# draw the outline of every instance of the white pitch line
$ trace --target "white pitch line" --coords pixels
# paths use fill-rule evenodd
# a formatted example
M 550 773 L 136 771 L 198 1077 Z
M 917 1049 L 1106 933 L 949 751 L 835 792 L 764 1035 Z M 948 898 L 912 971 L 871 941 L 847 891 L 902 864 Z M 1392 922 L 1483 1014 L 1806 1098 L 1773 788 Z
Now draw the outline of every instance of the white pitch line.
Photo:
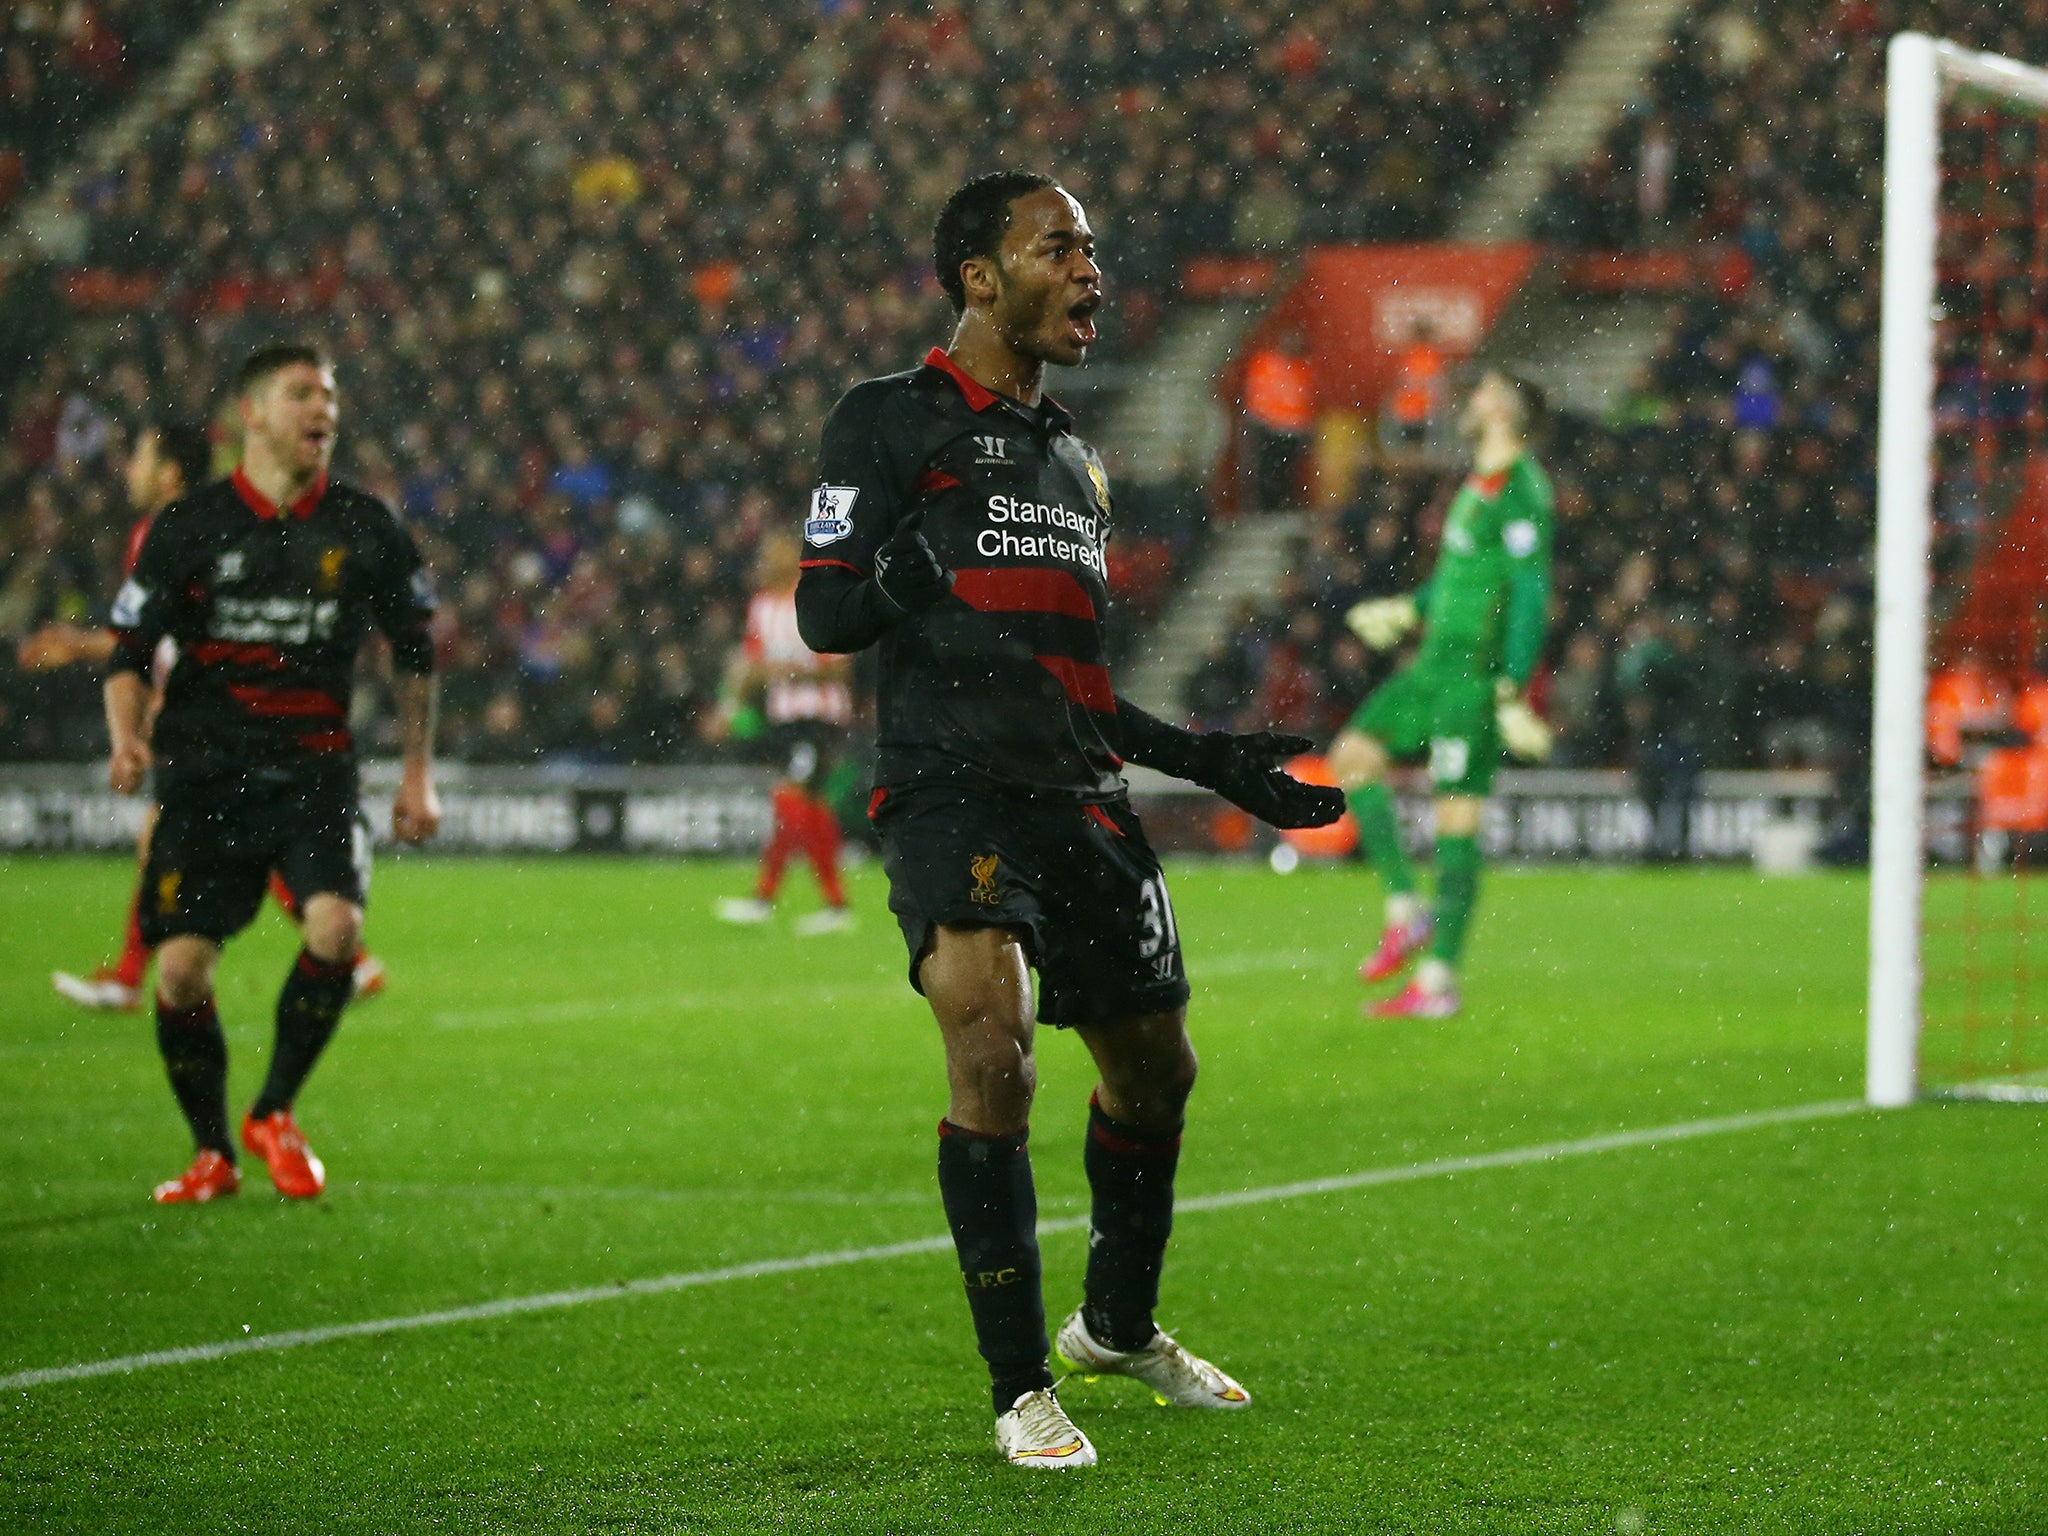
M 797 1273 L 945 1251 L 953 1245 L 949 1234 L 881 1245 L 835 1250 L 492 1301 L 404 1316 L 294 1330 L 18 1372 L 0 1378 L 0 1390 L 12 1390 L 327 1343 L 576 1307 L 593 1303 L 674 1292 L 733 1281 Z M 1807 1122 L 1857 1113 L 1862 1101 L 1826 1101 L 1377 1169 L 1176 1201 L 1176 1213 L 1202 1212 L 1276 1202 L 1482 1170 L 1512 1167 L 1776 1125 Z M 1085 1230 L 1088 1218 L 1076 1215 L 1039 1223 L 1040 1235 Z

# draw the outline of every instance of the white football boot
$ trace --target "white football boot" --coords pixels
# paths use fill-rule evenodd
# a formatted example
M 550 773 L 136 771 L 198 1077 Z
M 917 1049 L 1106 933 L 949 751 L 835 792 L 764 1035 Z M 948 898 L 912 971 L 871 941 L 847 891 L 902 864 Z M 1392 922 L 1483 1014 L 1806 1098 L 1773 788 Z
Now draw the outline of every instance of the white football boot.
M 754 897 L 726 897 L 719 900 L 715 909 L 716 918 L 727 923 L 741 925 L 757 925 L 769 922 L 773 916 L 772 904 Z
M 1161 1406 L 1239 1410 L 1250 1405 L 1250 1395 L 1239 1383 L 1213 1364 L 1187 1351 L 1164 1331 L 1156 1331 L 1151 1342 L 1142 1350 L 1127 1352 L 1115 1351 L 1092 1337 L 1078 1308 L 1059 1329 L 1054 1346 L 1056 1354 L 1073 1370 L 1089 1380 L 1102 1375 L 1127 1375 L 1148 1386 Z
M 98 973 L 82 977 L 66 972 L 52 972 L 51 980 L 54 990 L 61 996 L 78 1005 L 95 1010 L 130 1011 L 139 1008 L 142 998 L 141 989 L 127 986 L 111 976 Z
M 1050 1387 L 1019 1395 L 1010 1410 L 996 1417 L 996 1445 L 1009 1463 L 1020 1467 L 1053 1470 L 1096 1465 L 1097 1455 L 1092 1443 L 1070 1420 Z
M 795 931 L 802 936 L 820 936 L 852 931 L 857 927 L 857 919 L 850 909 L 827 907 L 802 915 L 794 923 Z

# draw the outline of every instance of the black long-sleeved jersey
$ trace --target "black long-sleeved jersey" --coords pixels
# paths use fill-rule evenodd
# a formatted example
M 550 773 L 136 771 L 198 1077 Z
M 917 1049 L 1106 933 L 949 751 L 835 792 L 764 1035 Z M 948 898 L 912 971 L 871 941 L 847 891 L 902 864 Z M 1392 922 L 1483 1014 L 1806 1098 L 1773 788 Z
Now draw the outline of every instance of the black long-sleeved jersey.
M 849 653 L 879 642 L 877 782 L 885 787 L 958 780 L 1098 801 L 1122 794 L 1115 699 L 1104 662 L 1110 496 L 1099 456 L 1070 432 L 1070 416 L 1050 400 L 1034 411 L 984 389 L 935 347 L 918 370 L 862 382 L 841 399 L 824 426 L 818 487 L 808 516 L 797 602 L 801 634 L 814 651 Z M 952 593 L 921 614 L 903 615 L 872 581 L 874 555 L 906 515 L 924 508 L 922 531 L 955 580 Z
M 155 728 L 153 747 L 162 761 L 184 765 L 206 762 L 286 767 L 353 752 L 347 717 L 355 654 L 372 627 L 389 637 L 397 670 L 419 674 L 433 668 L 428 625 L 435 609 L 432 587 L 413 539 L 385 503 L 349 485 L 324 481 L 288 508 L 272 505 L 238 472 L 166 507 L 152 522 L 110 617 L 116 644 L 109 670 L 148 674 L 158 641 L 168 634 L 179 649 Z

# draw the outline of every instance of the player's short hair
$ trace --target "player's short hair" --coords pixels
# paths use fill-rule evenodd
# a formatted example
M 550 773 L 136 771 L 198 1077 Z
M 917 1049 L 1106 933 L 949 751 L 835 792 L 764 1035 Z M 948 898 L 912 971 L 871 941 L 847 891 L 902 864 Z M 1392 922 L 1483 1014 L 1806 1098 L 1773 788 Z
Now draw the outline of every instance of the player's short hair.
M 282 342 L 265 345 L 252 353 L 237 372 L 233 391 L 238 398 L 249 394 L 274 374 L 285 368 L 302 364 L 324 369 L 333 367 L 332 359 L 319 347 L 305 342 Z
M 966 310 L 966 296 L 960 273 L 961 264 L 970 259 L 997 256 L 1011 217 L 1011 204 L 1019 197 L 1057 186 L 1055 179 L 1037 172 L 1009 169 L 986 173 L 966 181 L 949 196 L 935 223 L 933 241 L 936 276 L 957 314 Z
M 1494 373 L 1509 387 L 1517 402 L 1520 428 L 1524 441 L 1533 443 L 1541 439 L 1547 428 L 1550 416 L 1548 393 L 1536 382 L 1524 375 L 1507 369 L 1493 369 Z
M 144 418 L 137 438 L 154 435 L 159 453 L 179 469 L 185 492 L 190 493 L 211 478 L 213 447 L 209 431 L 202 424 L 182 418 L 163 415 Z

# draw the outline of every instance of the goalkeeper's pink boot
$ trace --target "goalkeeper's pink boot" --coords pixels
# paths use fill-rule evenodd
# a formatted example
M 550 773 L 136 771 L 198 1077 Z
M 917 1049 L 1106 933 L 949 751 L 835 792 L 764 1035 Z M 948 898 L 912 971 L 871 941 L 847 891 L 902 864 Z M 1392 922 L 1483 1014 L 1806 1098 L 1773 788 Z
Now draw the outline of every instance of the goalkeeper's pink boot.
M 1422 977 L 1411 981 L 1395 996 L 1368 1006 L 1369 1016 L 1377 1018 L 1410 1018 L 1441 1019 L 1453 1017 L 1460 1011 L 1460 1001 L 1454 981 L 1443 981 L 1437 986 L 1425 986 Z
M 1410 921 L 1391 923 L 1384 928 L 1376 951 L 1360 964 L 1359 973 L 1361 980 L 1368 984 L 1376 984 L 1393 976 L 1427 945 L 1433 927 L 1429 915 L 1425 912 Z

